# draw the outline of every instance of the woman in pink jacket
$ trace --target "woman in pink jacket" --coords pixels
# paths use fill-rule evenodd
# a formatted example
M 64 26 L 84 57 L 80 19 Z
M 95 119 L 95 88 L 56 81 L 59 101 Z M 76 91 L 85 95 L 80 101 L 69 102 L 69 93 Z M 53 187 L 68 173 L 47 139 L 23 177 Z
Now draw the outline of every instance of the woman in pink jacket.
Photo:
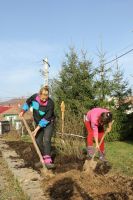
M 99 147 L 99 143 L 101 139 L 104 134 L 104 125 L 109 125 L 108 130 L 109 133 L 111 130 L 111 125 L 110 127 L 112 120 L 112 114 L 108 109 L 100 108 L 94 108 L 89 111 L 88 112 L 85 118 L 85 125 L 88 133 L 87 140 L 87 152 L 89 159 L 91 159 L 95 151 L 94 147 L 93 146 L 93 138 L 94 138 L 96 145 L 96 147 L 99 153 L 99 159 L 105 161 L 104 141 L 104 139 L 100 146 Z

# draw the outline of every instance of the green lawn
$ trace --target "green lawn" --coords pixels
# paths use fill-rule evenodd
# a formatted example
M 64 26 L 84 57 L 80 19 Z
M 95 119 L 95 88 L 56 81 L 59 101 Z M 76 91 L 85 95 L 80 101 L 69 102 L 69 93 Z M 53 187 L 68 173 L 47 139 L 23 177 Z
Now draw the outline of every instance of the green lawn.
M 133 176 L 133 141 L 126 141 L 122 142 L 114 142 L 106 143 L 106 152 L 108 160 L 112 163 L 113 169 L 111 170 L 115 171 L 131 176 Z

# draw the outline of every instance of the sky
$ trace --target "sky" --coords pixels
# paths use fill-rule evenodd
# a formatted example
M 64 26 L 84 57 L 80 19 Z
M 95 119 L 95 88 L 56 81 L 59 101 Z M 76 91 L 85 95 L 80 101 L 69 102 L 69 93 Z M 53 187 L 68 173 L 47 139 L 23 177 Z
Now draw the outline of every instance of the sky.
M 98 66 L 97 50 L 101 45 L 106 53 L 107 62 L 112 59 L 133 48 L 133 0 L 52 0 L 0 0 L 0 80 L 0 101 L 15 97 L 28 96 L 37 92 L 42 84 L 44 84 L 44 79 L 39 70 L 44 68 L 42 60 L 47 57 L 50 64 L 49 73 L 49 78 L 57 77 L 58 74 L 61 69 L 61 65 L 70 46 L 74 46 L 78 53 L 83 49 L 87 51 L 87 57 L 93 60 L 93 65 Z M 120 59 L 119 58 L 119 63 L 124 72 L 125 78 L 129 81 L 129 85 L 133 88 L 133 51 Z

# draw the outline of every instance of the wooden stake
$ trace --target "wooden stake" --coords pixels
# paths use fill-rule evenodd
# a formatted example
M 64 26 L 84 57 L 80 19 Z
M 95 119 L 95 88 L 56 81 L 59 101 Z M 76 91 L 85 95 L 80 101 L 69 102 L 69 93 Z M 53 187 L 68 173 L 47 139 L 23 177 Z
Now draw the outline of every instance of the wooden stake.
M 64 132 L 64 118 L 65 106 L 64 101 L 62 101 L 61 106 L 62 120 L 62 132 L 61 130 L 63 136 Z

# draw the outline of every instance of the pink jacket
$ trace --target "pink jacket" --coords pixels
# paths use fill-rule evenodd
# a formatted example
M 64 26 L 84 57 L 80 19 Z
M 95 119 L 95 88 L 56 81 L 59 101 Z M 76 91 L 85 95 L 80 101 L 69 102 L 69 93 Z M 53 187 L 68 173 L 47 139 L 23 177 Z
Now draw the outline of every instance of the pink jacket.
M 89 111 L 88 112 L 86 118 L 86 120 L 90 122 L 91 123 L 91 127 L 92 127 L 94 133 L 94 137 L 97 137 L 98 135 L 98 127 L 99 123 L 98 125 L 98 120 L 100 116 L 103 112 L 109 112 L 109 110 L 102 108 L 94 108 Z

